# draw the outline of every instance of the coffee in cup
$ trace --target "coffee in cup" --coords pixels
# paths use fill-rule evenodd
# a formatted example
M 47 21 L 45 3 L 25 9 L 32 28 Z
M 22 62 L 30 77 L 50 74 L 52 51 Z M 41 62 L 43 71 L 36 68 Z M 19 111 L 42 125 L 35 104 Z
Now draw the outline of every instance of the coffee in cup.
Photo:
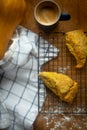
M 36 20 L 42 28 L 47 29 L 49 29 L 55 26 L 55 24 L 59 21 L 61 14 L 61 10 L 59 6 L 55 1 L 51 0 L 44 0 L 40 2 L 35 6 L 34 15 Z

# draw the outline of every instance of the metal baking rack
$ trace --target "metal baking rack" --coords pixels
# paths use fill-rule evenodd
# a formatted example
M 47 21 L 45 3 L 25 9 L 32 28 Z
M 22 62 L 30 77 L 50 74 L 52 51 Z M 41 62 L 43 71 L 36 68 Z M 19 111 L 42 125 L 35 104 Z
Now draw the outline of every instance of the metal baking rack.
M 87 114 L 87 61 L 85 65 L 82 69 L 77 69 L 75 68 L 76 62 L 74 58 L 70 53 L 68 50 L 68 49 L 65 44 L 65 33 L 63 32 L 54 32 L 49 35 L 49 33 L 40 33 L 38 39 L 38 69 L 39 67 L 38 72 L 39 74 L 39 71 L 51 71 L 63 73 L 69 76 L 74 80 L 78 82 L 79 86 L 79 90 L 76 97 L 71 105 L 62 101 L 54 94 L 48 89 L 46 87 L 39 77 L 38 78 L 38 106 L 39 112 L 45 114 L 43 113 L 67 114 Z M 49 48 L 49 44 L 55 46 L 58 50 L 59 49 L 58 55 L 59 56 L 55 57 L 55 49 L 51 48 L 51 50 L 53 53 L 53 55 L 51 57 L 48 50 L 48 55 L 45 55 L 47 48 Z M 48 62 L 44 63 L 45 64 L 41 66 L 41 62 L 46 62 L 44 61 L 49 60 Z M 45 101 L 42 108 L 42 101 L 45 100 Z M 46 44 L 46 40 L 49 42 L 48 47 L 47 44 Z M 42 53 L 41 48 L 43 48 L 43 52 Z M 43 53 L 44 55 L 44 56 L 40 54 Z M 44 38 L 42 41 L 42 37 Z M 43 47 L 42 45 L 43 43 Z

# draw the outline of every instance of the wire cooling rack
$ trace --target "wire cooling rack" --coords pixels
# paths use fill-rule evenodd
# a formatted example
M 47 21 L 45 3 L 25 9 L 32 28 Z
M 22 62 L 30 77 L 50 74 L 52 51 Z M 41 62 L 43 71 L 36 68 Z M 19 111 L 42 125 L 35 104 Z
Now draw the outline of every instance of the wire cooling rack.
M 62 32 L 53 32 L 53 33 L 49 35 L 48 33 L 40 33 L 39 36 L 38 40 L 39 44 L 38 49 L 38 69 L 39 67 L 40 69 L 40 60 L 44 61 L 43 62 L 47 59 L 51 61 L 48 62 L 46 63 L 42 66 L 41 70 L 39 69 L 38 71 L 39 74 L 39 71 L 50 71 L 63 73 L 69 76 L 74 80 L 78 82 L 79 86 L 79 90 L 77 95 L 72 104 L 71 105 L 62 101 L 56 96 L 48 89 L 44 85 L 40 78 L 38 78 L 38 104 L 39 112 L 42 113 L 52 113 L 59 114 L 57 113 L 64 114 L 87 114 L 87 61 L 85 65 L 82 69 L 77 69 L 75 68 L 76 62 L 74 58 L 70 53 L 68 50 L 68 49 L 65 44 L 65 34 Z M 49 59 L 51 58 L 49 55 L 40 57 L 40 49 L 39 49 L 42 45 L 41 37 L 44 37 L 48 42 L 54 46 L 59 49 L 59 52 L 57 57 L 55 59 L 54 56 L 55 52 L 53 48 L 52 52 L 53 50 L 52 60 Z M 44 54 L 47 47 L 46 45 L 45 47 L 45 40 L 43 40 L 44 46 L 44 50 L 43 52 Z M 43 98 L 45 101 L 42 108 L 41 107 Z

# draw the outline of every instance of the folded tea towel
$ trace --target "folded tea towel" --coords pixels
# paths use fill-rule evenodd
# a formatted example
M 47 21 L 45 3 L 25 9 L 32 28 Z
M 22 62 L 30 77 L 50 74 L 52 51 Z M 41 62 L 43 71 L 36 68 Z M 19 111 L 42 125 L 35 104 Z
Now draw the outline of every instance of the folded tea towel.
M 15 32 L 17 32 L 13 36 L 11 40 L 13 40 L 13 42 L 10 46 L 8 50 L 5 54 L 4 58 L 0 61 L 0 129 L 9 127 L 8 128 L 8 130 L 33 130 L 33 123 L 37 116 L 38 112 L 38 43 L 38 34 L 36 34 L 25 28 L 21 26 L 18 26 L 18 27 Z M 47 56 L 48 54 L 48 52 L 51 57 L 55 50 L 55 54 L 54 57 L 57 56 L 58 50 L 58 49 L 54 47 L 45 40 L 46 44 L 45 53 L 43 53 L 44 50 L 43 45 L 44 47 L 43 39 L 42 37 L 41 47 L 39 47 L 41 53 L 39 56 L 39 58 L 43 56 Z M 44 61 L 41 60 L 40 65 L 44 64 L 48 59 L 46 61 L 42 60 Z M 42 105 L 44 101 L 45 100 L 43 100 Z

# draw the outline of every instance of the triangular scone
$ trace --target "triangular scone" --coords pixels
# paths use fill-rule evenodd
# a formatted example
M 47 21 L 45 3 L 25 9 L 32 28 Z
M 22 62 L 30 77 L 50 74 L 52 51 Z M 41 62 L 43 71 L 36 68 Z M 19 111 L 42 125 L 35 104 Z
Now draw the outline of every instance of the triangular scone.
M 73 80 L 68 76 L 60 73 L 52 72 L 41 72 L 40 71 L 39 76 L 47 87 L 55 94 L 58 96 L 59 96 L 60 99 L 66 102 L 71 103 L 72 103 L 74 98 L 75 98 L 76 94 L 78 91 L 78 83 Z
M 87 38 L 84 32 L 82 31 L 84 30 L 76 30 L 68 32 L 67 32 L 65 36 L 66 42 L 66 44 L 68 48 L 71 53 L 75 58 L 77 63 L 76 68 L 82 68 L 84 65 L 86 61 L 87 51 Z

